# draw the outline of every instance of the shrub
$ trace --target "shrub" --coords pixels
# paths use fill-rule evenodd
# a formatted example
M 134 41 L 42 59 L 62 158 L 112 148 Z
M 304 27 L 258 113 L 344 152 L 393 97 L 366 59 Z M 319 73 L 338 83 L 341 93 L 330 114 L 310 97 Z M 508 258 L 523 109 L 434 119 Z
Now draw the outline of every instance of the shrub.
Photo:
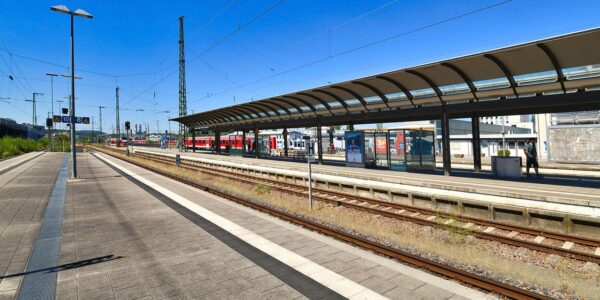
M 15 138 L 7 136 L 0 138 L 0 158 L 5 158 L 29 152 L 36 151 L 40 150 L 46 147 L 47 143 L 47 139 L 43 139 L 37 140 L 22 138 Z
M 499 149 L 497 152 L 497 156 L 510 156 L 511 153 L 509 149 Z

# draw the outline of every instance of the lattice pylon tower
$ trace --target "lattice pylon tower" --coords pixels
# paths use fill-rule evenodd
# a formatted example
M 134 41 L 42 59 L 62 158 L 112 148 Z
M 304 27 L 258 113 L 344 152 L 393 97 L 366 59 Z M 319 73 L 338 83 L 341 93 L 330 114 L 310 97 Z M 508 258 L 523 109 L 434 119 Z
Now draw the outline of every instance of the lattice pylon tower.
M 180 15 L 179 20 L 179 117 L 187 115 L 186 85 L 185 74 L 185 64 L 184 41 L 184 24 L 183 26 L 184 17 Z M 179 125 L 180 151 L 182 150 L 185 139 L 186 130 L 186 126 L 181 123 Z

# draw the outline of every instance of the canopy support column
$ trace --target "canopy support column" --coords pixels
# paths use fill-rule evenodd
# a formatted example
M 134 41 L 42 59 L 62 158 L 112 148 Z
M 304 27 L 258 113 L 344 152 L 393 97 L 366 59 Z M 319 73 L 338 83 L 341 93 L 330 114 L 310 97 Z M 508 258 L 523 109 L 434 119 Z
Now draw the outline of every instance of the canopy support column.
M 329 137 L 329 150 L 333 152 L 335 150 L 334 143 L 334 128 L 332 127 L 330 127 L 328 131 Z
M 319 164 L 322 164 L 323 160 L 322 138 L 322 128 L 320 124 L 318 124 L 317 127 L 317 142 L 318 160 Z
M 216 152 L 219 156 L 221 153 L 221 141 L 220 143 L 221 137 L 221 133 L 219 128 L 216 128 L 215 133 L 215 139 L 214 143 Z
M 479 116 L 474 112 L 471 117 L 472 127 L 472 138 L 473 156 L 474 172 L 481 172 L 481 144 L 480 135 Z
M 441 118 L 442 142 L 443 166 L 445 176 L 451 176 L 451 161 L 450 144 L 450 140 L 449 119 L 444 106 L 444 109 Z
M 245 129 L 243 130 L 242 131 L 242 140 L 241 144 L 242 148 L 242 158 L 246 153 L 246 133 Z
M 260 130 L 256 129 L 254 131 L 254 152 L 255 158 L 257 158 L 258 160 L 259 156 L 258 150 L 259 148 L 259 140 L 258 142 L 259 136 L 259 131 Z
M 288 132 L 287 128 L 284 128 L 283 133 L 284 151 L 284 155 L 287 159 L 288 157 Z
M 192 128 L 191 130 L 192 136 L 192 150 L 194 154 L 196 151 L 195 139 L 196 135 L 196 131 Z

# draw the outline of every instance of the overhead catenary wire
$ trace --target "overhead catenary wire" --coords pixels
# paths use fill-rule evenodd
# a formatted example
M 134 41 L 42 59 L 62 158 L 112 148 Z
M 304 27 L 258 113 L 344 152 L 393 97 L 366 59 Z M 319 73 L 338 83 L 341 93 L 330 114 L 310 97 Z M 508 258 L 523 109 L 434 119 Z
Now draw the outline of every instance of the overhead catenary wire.
M 240 85 L 238 87 L 230 88 L 197 99 L 189 102 L 190 104 L 229 92 L 233 90 L 251 85 L 273 78 L 295 71 L 335 58 L 342 56 L 367 48 L 395 39 L 418 32 L 463 18 L 475 14 L 492 9 L 513 1 L 511 0 L 505 0 L 500 2 L 499 2 L 476 9 L 419 27 L 393 35 L 386 38 L 371 42 L 346 50 L 331 54 L 326 56 L 289 69 L 254 80 Z

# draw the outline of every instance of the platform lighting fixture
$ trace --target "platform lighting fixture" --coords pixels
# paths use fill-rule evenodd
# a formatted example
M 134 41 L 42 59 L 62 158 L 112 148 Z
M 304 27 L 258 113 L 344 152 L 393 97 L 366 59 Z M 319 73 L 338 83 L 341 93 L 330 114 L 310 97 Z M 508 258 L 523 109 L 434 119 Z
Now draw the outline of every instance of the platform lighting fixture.
M 76 100 L 75 91 L 75 81 L 76 77 L 74 72 L 75 68 L 74 63 L 74 17 L 76 16 L 91 19 L 94 17 L 87 12 L 82 9 L 77 9 L 74 11 L 69 10 L 65 5 L 57 5 L 55 6 L 51 6 L 50 9 L 57 12 L 64 13 L 70 15 L 70 26 L 71 48 L 71 72 L 70 76 L 71 80 L 70 107 L 71 107 L 70 114 L 70 128 L 71 144 L 72 166 L 72 178 L 77 178 L 76 150 L 75 131 L 75 98 Z

